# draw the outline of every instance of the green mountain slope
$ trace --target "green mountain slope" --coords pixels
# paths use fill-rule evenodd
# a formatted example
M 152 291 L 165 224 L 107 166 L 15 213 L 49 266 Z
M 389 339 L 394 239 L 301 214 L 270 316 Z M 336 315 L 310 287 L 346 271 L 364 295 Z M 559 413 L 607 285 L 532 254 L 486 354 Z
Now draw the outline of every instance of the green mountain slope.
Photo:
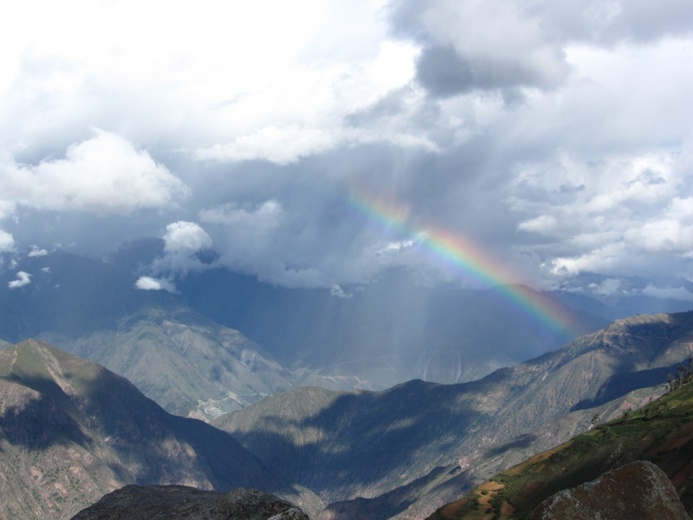
M 99 499 L 102 495 L 126 484 L 178 484 L 225 491 L 238 486 L 253 487 L 281 493 L 297 501 L 302 501 L 296 492 L 230 436 L 200 421 L 170 415 L 136 389 L 131 383 L 96 364 L 82 360 L 39 341 L 28 340 L 0 352 L 0 493 L 3 515 L 8 518 L 65 518 Z
M 171 413 L 207 419 L 254 403 L 274 393 L 290 388 L 294 383 L 295 376 L 276 362 L 258 346 L 237 331 L 215 324 L 183 306 L 148 307 L 122 318 L 116 328 L 87 331 L 80 335 L 72 336 L 44 333 L 41 337 L 81 357 L 100 364 L 130 380 L 143 392 Z
M 551 450 L 543 452 L 516 466 L 502 472 L 477 487 L 465 497 L 438 510 L 430 520 L 472 519 L 523 519 L 541 502 L 556 492 L 593 480 L 605 472 L 636 460 L 648 460 L 661 468 L 671 480 L 688 512 L 693 510 L 693 383 L 687 383 L 638 410 L 627 413 L 623 417 L 598 426 Z

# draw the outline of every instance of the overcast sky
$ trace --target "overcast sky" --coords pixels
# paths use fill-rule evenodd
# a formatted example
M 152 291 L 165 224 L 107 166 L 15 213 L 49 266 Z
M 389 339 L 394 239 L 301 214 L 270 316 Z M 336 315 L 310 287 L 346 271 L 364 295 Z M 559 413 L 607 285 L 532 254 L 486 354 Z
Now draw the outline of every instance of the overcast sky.
M 223 265 L 287 286 L 334 287 L 371 280 L 387 266 L 412 266 L 434 275 L 457 276 L 426 247 L 426 230 L 435 228 L 472 242 L 536 288 L 556 288 L 581 273 L 601 273 L 610 277 L 672 275 L 693 280 L 693 7 L 691 0 L 585 0 L 277 1 L 26 0 L 5 5 L 0 22 L 0 250 L 5 257 L 53 247 L 96 255 L 116 249 L 121 242 L 144 236 L 165 238 L 166 251 L 151 267 L 140 288 L 175 287 L 175 277 L 196 266 L 193 255 L 199 249 L 215 248 Z M 388 226 L 359 210 L 353 197 L 400 209 L 405 226 Z M 657 290 L 688 296 L 677 286 L 661 286 Z

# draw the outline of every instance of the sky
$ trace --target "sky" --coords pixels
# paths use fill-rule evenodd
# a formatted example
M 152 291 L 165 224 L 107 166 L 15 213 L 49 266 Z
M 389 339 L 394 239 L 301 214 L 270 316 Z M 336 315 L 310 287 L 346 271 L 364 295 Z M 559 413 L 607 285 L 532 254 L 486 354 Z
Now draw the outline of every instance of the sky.
M 693 280 L 693 7 L 691 0 L 550 0 L 292 1 L 25 0 L 5 7 L 0 23 L 0 254 L 3 269 L 11 269 L 17 256 L 58 249 L 99 256 L 141 236 L 164 239 L 164 253 L 143 271 L 137 288 L 175 290 L 175 281 L 190 271 L 210 267 L 199 260 L 199 251 L 214 249 L 217 264 L 287 287 L 325 287 L 339 297 L 349 285 L 367 283 L 392 266 L 410 268 L 434 277 L 472 285 L 479 280 L 463 266 L 469 250 L 482 251 L 493 282 L 523 282 L 540 289 L 569 288 L 607 294 L 618 291 L 624 277 L 652 279 L 646 291 L 693 300 L 684 282 Z M 434 236 L 470 245 L 446 257 L 430 245 Z M 20 272 L 16 286 L 29 283 L 31 273 Z M 580 285 L 589 274 L 590 288 Z

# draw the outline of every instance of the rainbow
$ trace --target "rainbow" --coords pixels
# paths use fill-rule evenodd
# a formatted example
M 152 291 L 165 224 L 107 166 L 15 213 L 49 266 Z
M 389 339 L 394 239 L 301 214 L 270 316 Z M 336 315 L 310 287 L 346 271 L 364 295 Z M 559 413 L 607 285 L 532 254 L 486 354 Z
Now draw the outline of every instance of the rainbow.
M 418 226 L 412 223 L 409 217 L 409 209 L 382 198 L 371 197 L 352 191 L 348 204 L 358 213 L 385 230 L 391 230 L 412 238 L 427 252 L 454 269 L 458 273 L 478 286 L 492 289 L 509 305 L 540 324 L 556 335 L 577 336 L 577 331 L 570 313 L 566 309 L 544 294 L 530 289 L 516 273 L 467 238 L 439 227 L 430 225 Z

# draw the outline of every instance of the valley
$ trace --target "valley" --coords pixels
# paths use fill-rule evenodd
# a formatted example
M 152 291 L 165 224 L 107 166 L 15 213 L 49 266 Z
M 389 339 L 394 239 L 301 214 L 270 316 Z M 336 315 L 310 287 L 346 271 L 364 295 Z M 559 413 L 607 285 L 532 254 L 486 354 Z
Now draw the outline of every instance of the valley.
M 4 313 L 0 328 L 5 339 L 0 376 L 4 412 L 0 434 L 9 500 L 7 507 L 19 518 L 32 518 L 39 512 L 63 519 L 125 484 L 175 484 L 225 492 L 239 486 L 255 486 L 294 502 L 313 518 L 339 520 L 354 518 L 420 519 L 471 490 L 476 484 L 535 454 L 554 447 L 591 428 L 596 416 L 601 423 L 642 407 L 663 393 L 669 376 L 693 354 L 693 313 L 638 314 L 611 322 L 578 308 L 570 312 L 578 327 L 559 349 L 546 329 L 529 324 L 522 316 L 501 311 L 498 294 L 413 285 L 398 275 L 346 299 L 325 292 L 272 288 L 239 276 L 191 277 L 178 294 L 135 290 L 132 264 L 123 260 L 97 261 L 58 252 L 25 260 L 24 268 L 43 275 L 19 290 L 0 290 Z M 369 315 L 400 285 L 399 301 L 425 300 L 429 317 L 419 321 L 398 305 L 375 318 Z M 422 334 L 427 340 L 419 353 L 414 346 Z

